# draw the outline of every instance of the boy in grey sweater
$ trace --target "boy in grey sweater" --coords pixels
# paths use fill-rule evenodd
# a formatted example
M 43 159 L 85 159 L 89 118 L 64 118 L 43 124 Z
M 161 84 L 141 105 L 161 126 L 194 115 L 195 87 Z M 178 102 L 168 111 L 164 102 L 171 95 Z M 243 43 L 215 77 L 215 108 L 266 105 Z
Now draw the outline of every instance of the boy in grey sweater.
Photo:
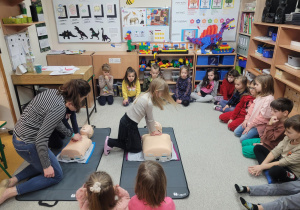
M 100 93 L 100 97 L 98 99 L 99 104 L 103 107 L 106 103 L 107 101 L 108 105 L 112 105 L 114 100 L 113 97 L 113 77 L 110 73 L 111 68 L 109 64 L 103 64 L 102 69 L 103 75 L 100 75 L 99 78 Z

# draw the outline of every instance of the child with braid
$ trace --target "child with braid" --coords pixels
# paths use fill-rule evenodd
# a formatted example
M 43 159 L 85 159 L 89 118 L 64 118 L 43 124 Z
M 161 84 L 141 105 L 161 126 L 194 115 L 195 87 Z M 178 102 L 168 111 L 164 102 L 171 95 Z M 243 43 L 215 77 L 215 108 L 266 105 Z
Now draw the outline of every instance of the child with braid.
M 102 171 L 98 171 L 91 174 L 87 181 L 82 187 L 77 190 L 76 194 L 76 198 L 79 203 L 80 210 L 127 210 L 130 197 L 127 191 L 122 188 L 118 185 L 113 186 L 113 183 L 110 175 Z M 115 199 L 116 195 L 118 198 L 117 200 Z

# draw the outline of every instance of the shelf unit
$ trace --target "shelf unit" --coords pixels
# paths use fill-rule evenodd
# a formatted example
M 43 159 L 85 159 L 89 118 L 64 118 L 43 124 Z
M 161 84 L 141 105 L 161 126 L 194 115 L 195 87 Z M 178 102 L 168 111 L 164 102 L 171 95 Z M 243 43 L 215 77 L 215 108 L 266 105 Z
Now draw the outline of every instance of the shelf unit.
M 159 58 L 162 60 L 168 60 L 170 63 L 174 58 L 174 60 L 178 60 L 179 58 L 183 58 L 185 61 L 185 58 L 192 59 L 193 67 L 190 67 L 190 71 L 192 78 L 192 84 L 194 88 L 195 82 L 195 65 L 196 63 L 195 58 L 195 54 L 194 52 L 190 52 L 187 54 L 156 54 L 155 58 Z M 143 56 L 146 60 L 146 63 L 147 65 L 149 60 L 154 60 L 154 54 L 138 54 L 138 66 Z M 170 67 L 168 68 L 161 68 L 162 71 L 178 71 L 181 69 L 179 68 Z M 139 72 L 140 84 L 143 84 L 144 79 L 143 78 L 143 73 L 142 75 L 140 70 Z M 172 80 L 166 80 L 167 84 L 171 85 L 175 85 L 177 83 L 171 79 Z M 150 71 L 151 68 L 147 66 L 146 71 Z
M 294 101 L 294 108 L 291 114 L 292 115 L 300 113 L 300 70 L 297 70 L 284 64 L 288 61 L 288 55 L 300 57 L 300 47 L 295 47 L 290 45 L 291 41 L 300 41 L 300 26 L 279 24 L 267 23 L 260 23 L 258 22 L 253 24 L 253 33 L 250 40 L 249 53 L 248 60 L 246 68 L 247 71 L 257 76 L 261 74 L 261 73 L 255 70 L 254 67 L 261 68 L 270 68 L 270 72 L 274 79 L 275 98 L 286 97 Z M 267 42 L 253 38 L 256 36 L 265 36 L 267 33 L 268 27 L 278 27 L 278 32 L 276 42 L 270 42 L 274 47 L 274 54 L 272 59 L 260 57 L 254 54 L 258 44 Z
M 215 65 L 195 65 L 196 69 L 195 67 L 195 76 L 196 78 L 196 71 L 199 70 L 203 70 L 200 68 L 204 68 L 202 69 L 204 70 L 208 68 L 216 68 L 220 69 L 224 68 L 229 69 L 231 68 L 234 69 L 236 63 L 236 59 L 237 55 L 236 53 L 218 54 L 197 54 L 196 52 L 195 56 L 196 54 L 195 59 L 195 61 L 197 64 L 198 56 L 236 56 L 234 57 L 234 61 L 233 65 L 225 65 L 221 64 Z M 202 80 L 197 80 L 195 79 L 195 83 L 197 83 L 201 81 Z M 218 80 L 221 82 L 222 82 L 222 80 Z
M 38 24 L 45 23 L 44 21 L 42 21 L 38 22 L 27 23 L 19 24 L 3 24 L 2 22 L 3 31 L 5 35 L 6 35 L 22 32 L 26 30 L 27 30 L 28 27 L 34 25 Z

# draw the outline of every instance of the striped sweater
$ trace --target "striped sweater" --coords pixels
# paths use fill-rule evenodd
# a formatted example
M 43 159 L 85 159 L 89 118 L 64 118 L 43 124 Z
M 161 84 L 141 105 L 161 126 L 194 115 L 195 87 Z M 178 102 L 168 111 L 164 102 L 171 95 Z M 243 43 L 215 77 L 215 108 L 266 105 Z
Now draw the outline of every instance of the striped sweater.
M 28 105 L 22 114 L 16 125 L 14 129 L 14 133 L 18 138 L 27 143 L 34 144 L 36 145 L 37 152 L 39 156 L 41 164 L 44 169 L 49 167 L 51 164 L 48 153 L 48 141 L 50 136 L 55 128 L 67 136 L 71 136 L 72 132 L 63 125 L 62 120 L 65 116 L 66 112 L 66 108 L 65 103 L 63 96 L 59 95 L 58 90 L 50 89 L 37 95 Z

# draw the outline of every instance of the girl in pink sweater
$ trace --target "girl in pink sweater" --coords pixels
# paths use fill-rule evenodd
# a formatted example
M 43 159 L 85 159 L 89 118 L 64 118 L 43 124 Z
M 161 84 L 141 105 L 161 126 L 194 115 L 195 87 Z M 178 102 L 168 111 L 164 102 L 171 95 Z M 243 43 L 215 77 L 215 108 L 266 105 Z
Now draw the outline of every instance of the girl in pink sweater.
M 245 118 L 244 122 L 240 125 L 234 130 L 234 134 L 239 137 L 241 142 L 247 139 L 249 139 L 262 136 L 265 128 L 271 117 L 271 111 L 270 104 L 274 99 L 274 84 L 273 79 L 271 75 L 264 74 L 256 77 L 255 80 L 255 89 L 258 94 L 256 98 L 251 105 Z
M 161 165 L 154 161 L 144 161 L 139 167 L 136 179 L 135 191 L 136 195 L 132 197 L 128 204 L 129 210 L 141 210 L 139 209 L 148 210 L 175 210 L 175 205 L 171 197 L 166 197 L 166 192 L 167 180 L 163 169 Z
M 118 185 L 113 186 L 113 183 L 110 175 L 102 171 L 98 171 L 91 174 L 88 180 L 82 187 L 77 190 L 76 194 L 76 198 L 79 203 L 80 210 L 128 210 L 128 204 L 130 197 L 127 191 L 122 188 Z M 115 196 L 117 196 L 118 200 L 115 199 Z

